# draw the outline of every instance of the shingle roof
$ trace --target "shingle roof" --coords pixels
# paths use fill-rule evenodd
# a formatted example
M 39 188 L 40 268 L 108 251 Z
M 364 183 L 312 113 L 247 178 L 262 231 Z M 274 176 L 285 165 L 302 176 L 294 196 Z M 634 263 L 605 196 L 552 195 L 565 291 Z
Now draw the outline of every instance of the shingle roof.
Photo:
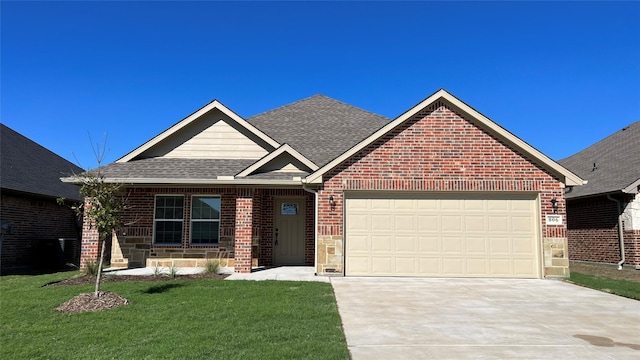
M 126 182 L 126 179 L 214 179 L 218 176 L 233 176 L 245 168 L 251 165 L 256 160 L 220 159 L 195 159 L 173 158 L 146 158 L 148 159 L 134 160 L 122 163 L 113 163 L 103 167 L 100 170 L 101 174 L 108 178 L 115 178 L 120 179 Z
M 582 178 L 589 181 L 586 185 L 577 187 L 567 194 L 567 198 L 573 198 L 605 193 L 618 192 L 632 184 L 640 179 L 640 120 L 624 128 L 583 150 L 569 157 L 559 161 L 559 163 L 572 171 Z
M 388 123 L 390 119 L 358 108 L 327 97 L 322 95 L 317 95 L 250 117 L 247 121 L 282 144 L 286 143 L 319 166 L 326 164 Z
M 18 133 L 5 125 L 0 123 L 0 187 L 4 190 L 11 190 L 52 197 L 63 197 L 73 200 L 81 199 L 78 186 L 61 182 L 59 178 L 81 173 L 84 170 L 40 145 Z

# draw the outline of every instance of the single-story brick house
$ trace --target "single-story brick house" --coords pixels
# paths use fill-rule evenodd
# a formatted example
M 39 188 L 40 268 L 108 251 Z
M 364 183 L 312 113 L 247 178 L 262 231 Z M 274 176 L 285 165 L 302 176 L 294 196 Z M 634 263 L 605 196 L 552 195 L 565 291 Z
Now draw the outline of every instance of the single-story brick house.
M 587 185 L 566 192 L 569 256 L 572 260 L 632 266 L 640 270 L 640 120 L 571 156 L 560 161 L 561 164 L 588 181 Z
M 81 173 L 82 169 L 3 124 L 0 124 L 0 222 L 2 226 L 2 233 L 0 237 L 0 254 L 2 272 L 38 267 L 56 267 L 63 263 L 79 264 L 80 254 L 81 223 L 70 207 L 58 205 L 55 198 L 64 197 L 71 201 L 80 201 L 81 197 L 77 186 L 60 182 L 60 177 Z M 60 238 L 63 245 L 66 249 L 61 249 Z
M 101 170 L 107 181 L 126 184 L 132 209 L 124 218 L 131 224 L 114 236 L 111 266 L 200 266 L 207 259 L 229 254 L 236 272 L 248 272 L 256 265 L 313 265 L 319 274 L 402 276 L 521 277 L 568 276 L 566 225 L 564 219 L 564 187 L 582 185 L 583 180 L 443 89 L 438 91 L 394 119 L 389 119 L 320 95 L 318 95 L 245 119 L 215 100 Z M 85 226 L 83 238 L 83 261 L 96 260 L 98 252 L 95 232 Z

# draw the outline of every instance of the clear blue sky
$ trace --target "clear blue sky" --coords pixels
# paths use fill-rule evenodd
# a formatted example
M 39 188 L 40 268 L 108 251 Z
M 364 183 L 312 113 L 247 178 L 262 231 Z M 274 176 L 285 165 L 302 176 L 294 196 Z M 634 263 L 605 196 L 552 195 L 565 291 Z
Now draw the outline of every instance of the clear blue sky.
M 96 166 L 88 135 L 96 142 L 108 133 L 106 164 L 111 163 L 215 98 L 244 118 L 320 93 L 393 119 L 438 89 L 444 88 L 557 161 L 640 119 L 640 2 L 151 2 L 1 2 L 1 122 L 86 169 Z

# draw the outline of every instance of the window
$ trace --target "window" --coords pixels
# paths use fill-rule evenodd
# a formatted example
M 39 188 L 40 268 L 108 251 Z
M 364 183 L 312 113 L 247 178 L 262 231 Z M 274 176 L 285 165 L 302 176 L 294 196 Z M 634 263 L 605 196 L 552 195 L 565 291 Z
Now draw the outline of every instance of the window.
M 191 219 L 191 244 L 218 244 L 219 240 L 219 229 L 221 202 L 220 197 L 200 196 L 193 196 L 192 200 Z
M 156 196 L 154 219 L 154 244 L 182 244 L 183 218 L 184 196 L 163 196 Z

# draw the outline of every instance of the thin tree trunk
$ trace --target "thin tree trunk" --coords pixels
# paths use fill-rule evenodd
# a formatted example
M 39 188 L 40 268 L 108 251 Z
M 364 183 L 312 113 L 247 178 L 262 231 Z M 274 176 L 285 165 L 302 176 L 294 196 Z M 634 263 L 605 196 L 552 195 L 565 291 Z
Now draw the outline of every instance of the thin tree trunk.
M 99 297 L 100 284 L 102 272 L 104 255 L 105 251 L 106 240 L 102 240 L 101 252 L 98 267 L 98 271 L 96 277 L 95 290 L 94 295 L 96 298 Z

